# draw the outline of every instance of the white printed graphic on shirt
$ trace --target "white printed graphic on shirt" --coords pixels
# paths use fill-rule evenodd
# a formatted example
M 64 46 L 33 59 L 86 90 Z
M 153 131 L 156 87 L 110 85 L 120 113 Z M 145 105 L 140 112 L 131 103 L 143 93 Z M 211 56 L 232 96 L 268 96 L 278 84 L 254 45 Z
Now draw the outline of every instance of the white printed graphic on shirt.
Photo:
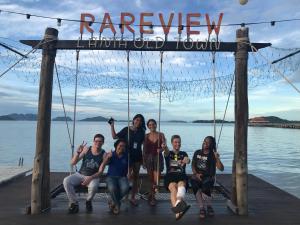
M 95 161 L 93 160 L 95 159 L 90 159 L 92 160 L 87 160 L 86 165 L 87 168 L 91 168 L 92 169 L 100 167 L 99 166 L 99 164 Z
M 197 161 L 196 165 L 198 169 L 203 170 L 207 169 L 206 168 L 208 158 L 207 156 L 197 155 Z

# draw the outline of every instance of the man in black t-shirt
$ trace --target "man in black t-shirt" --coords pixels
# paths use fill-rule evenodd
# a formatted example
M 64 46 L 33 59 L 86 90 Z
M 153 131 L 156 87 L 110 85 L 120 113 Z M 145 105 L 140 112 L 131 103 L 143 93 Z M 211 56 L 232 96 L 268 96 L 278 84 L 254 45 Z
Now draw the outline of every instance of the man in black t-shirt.
M 164 182 L 166 189 L 170 191 L 170 195 L 172 207 L 172 210 L 175 214 L 176 220 L 180 219 L 186 212 L 190 207 L 190 205 L 187 205 L 184 200 L 186 189 L 188 183 L 188 179 L 185 170 L 186 164 L 190 164 L 190 160 L 188 157 L 187 153 L 183 151 L 180 151 L 181 143 L 181 139 L 179 135 L 173 135 L 171 139 L 172 146 L 173 148 L 171 152 L 163 142 L 162 147 L 164 151 L 164 155 L 166 163 L 167 173 L 166 173 Z
M 69 200 L 69 213 L 73 214 L 78 212 L 79 208 L 77 199 L 75 191 L 75 187 L 81 184 L 88 187 L 88 193 L 86 201 L 86 211 L 91 213 L 92 209 L 92 200 L 98 189 L 100 172 L 99 169 L 102 162 L 105 154 L 106 154 L 102 147 L 104 143 L 104 136 L 101 134 L 96 134 L 93 141 L 93 145 L 89 147 L 86 146 L 87 143 L 82 143 L 78 148 L 71 161 L 71 165 L 76 165 L 82 159 L 82 164 L 79 171 L 69 176 L 64 179 L 63 184 Z

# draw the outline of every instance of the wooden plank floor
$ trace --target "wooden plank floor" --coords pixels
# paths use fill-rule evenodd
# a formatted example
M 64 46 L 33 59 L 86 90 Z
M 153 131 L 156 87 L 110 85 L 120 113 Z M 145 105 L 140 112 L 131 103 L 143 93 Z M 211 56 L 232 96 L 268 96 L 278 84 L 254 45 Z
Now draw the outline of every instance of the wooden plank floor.
M 80 224 L 84 225 L 88 224 L 111 225 L 131 225 L 138 224 L 147 225 L 175 223 L 178 224 L 229 224 L 233 225 L 238 224 L 264 224 L 300 225 L 300 199 L 293 196 L 252 175 L 249 175 L 249 216 L 245 217 L 240 217 L 232 214 L 226 207 L 226 200 L 223 198 L 216 198 L 213 202 L 216 214 L 214 218 L 209 218 L 202 221 L 198 218 L 198 207 L 196 201 L 192 200 L 191 195 L 187 201 L 193 206 L 181 220 L 176 222 L 173 214 L 170 210 L 170 204 L 168 200 L 160 200 L 156 207 L 150 207 L 145 200 L 140 200 L 140 205 L 137 207 L 132 207 L 126 203 L 122 204 L 121 214 L 117 216 L 111 215 L 108 210 L 107 203 L 105 195 L 98 194 L 94 202 L 94 212 L 91 214 L 85 214 L 84 198 L 84 194 L 79 195 L 80 203 L 80 212 L 76 215 L 67 215 L 67 200 L 64 193 L 52 200 L 52 211 L 41 215 L 29 216 L 24 214 L 24 207 L 30 203 L 30 194 L 31 176 L 24 177 L 13 181 L 4 185 L 0 186 L 0 197 L 1 201 L 0 208 L 0 225 L 24 224 L 37 225 L 47 225 L 53 224 L 57 225 L 64 224 Z M 61 183 L 63 178 L 67 174 L 61 173 L 51 173 L 51 184 L 52 188 Z M 231 175 L 218 175 L 218 181 L 223 185 L 230 190 Z

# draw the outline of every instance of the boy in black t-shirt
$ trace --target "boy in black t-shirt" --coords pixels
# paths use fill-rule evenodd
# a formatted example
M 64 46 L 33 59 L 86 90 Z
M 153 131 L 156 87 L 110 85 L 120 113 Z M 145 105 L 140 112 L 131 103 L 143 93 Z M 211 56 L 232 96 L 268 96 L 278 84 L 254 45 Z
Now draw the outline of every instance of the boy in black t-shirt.
M 202 146 L 202 149 L 195 151 L 192 161 L 192 168 L 193 174 L 191 179 L 191 183 L 193 191 L 198 202 L 200 207 L 200 215 L 199 215 L 202 219 L 206 217 L 206 213 L 205 204 L 207 207 L 207 216 L 213 216 L 214 212 L 211 203 L 211 190 L 213 187 L 215 178 L 216 170 L 216 158 L 214 152 L 216 147 L 215 140 L 212 136 L 209 136 L 204 139 Z
M 187 153 L 183 151 L 180 151 L 181 143 L 181 139 L 179 135 L 173 135 L 171 139 L 173 149 L 171 152 L 163 142 L 162 147 L 164 151 L 164 155 L 166 163 L 167 173 L 166 173 L 164 182 L 166 189 L 170 191 L 171 197 L 172 210 L 176 215 L 176 220 L 180 219 L 186 212 L 191 206 L 185 203 L 184 199 L 188 182 L 188 178 L 185 171 L 186 164 L 190 164 L 190 160 L 188 157 Z

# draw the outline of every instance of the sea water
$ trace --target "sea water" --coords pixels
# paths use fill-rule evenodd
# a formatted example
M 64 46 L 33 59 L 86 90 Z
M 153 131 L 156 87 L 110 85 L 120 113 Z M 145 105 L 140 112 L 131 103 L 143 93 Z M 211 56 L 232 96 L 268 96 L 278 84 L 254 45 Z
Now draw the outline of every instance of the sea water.
M 300 130 L 294 129 L 273 128 L 261 127 L 248 127 L 248 166 L 249 172 L 300 198 Z M 29 166 L 33 166 L 33 159 L 35 154 L 36 136 L 36 121 L 0 121 L 0 165 L 8 165 L 13 166 L 18 164 L 20 156 L 24 158 L 24 165 Z M 179 134 L 182 139 L 182 150 L 186 151 L 191 159 L 195 150 L 201 148 L 202 143 L 205 136 L 212 135 L 214 129 L 212 124 L 191 123 L 177 123 L 161 122 L 161 131 L 164 132 L 167 139 L 167 144 L 171 146 L 170 139 L 173 134 Z M 70 171 L 71 146 L 65 122 L 56 121 L 51 124 L 50 165 L 51 171 Z M 94 134 L 101 133 L 105 136 L 105 143 L 103 148 L 108 151 L 113 148 L 113 140 L 111 136 L 110 127 L 108 123 L 104 122 L 77 122 L 75 132 L 75 147 L 85 141 L 91 146 Z M 234 124 L 225 124 L 220 139 L 218 150 L 225 168 L 224 173 L 231 173 L 233 155 L 234 133 Z M 115 126 L 117 132 L 128 124 L 124 122 L 116 122 Z M 218 140 L 220 129 L 220 124 L 218 124 L 216 131 Z M 72 122 L 69 123 L 71 138 L 72 136 Z M 188 166 L 186 171 L 191 172 L 190 166 Z

